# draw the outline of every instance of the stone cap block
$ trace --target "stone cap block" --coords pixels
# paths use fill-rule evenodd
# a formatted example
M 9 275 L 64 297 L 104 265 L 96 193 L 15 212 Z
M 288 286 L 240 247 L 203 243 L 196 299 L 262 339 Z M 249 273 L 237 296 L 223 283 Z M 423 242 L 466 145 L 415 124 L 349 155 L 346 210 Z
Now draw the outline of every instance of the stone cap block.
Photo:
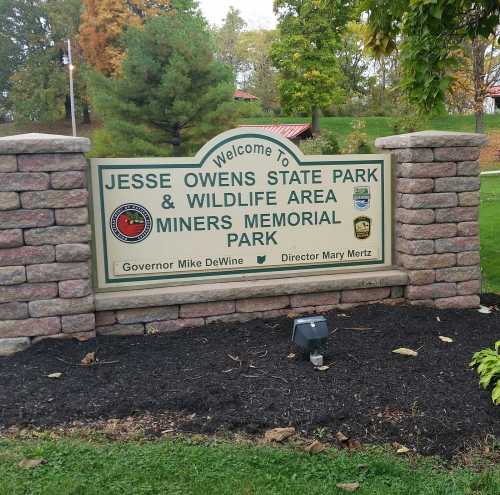
M 51 134 L 31 133 L 4 137 L 0 138 L 0 155 L 11 154 L 25 154 L 48 153 L 82 153 L 90 151 L 90 141 L 88 138 L 67 136 Z
M 410 148 L 456 147 L 467 146 L 481 146 L 487 143 L 488 140 L 486 135 L 482 134 L 458 132 L 446 131 L 421 131 L 412 133 L 383 137 L 379 138 L 375 140 L 375 147 L 385 149 Z
M 142 289 L 117 292 L 99 292 L 95 294 L 96 311 L 100 311 L 135 308 L 234 300 L 278 296 L 283 296 L 337 291 L 341 290 L 398 286 L 406 285 L 408 280 L 407 272 L 397 269 L 387 269 L 368 272 L 292 277 L 277 279 L 267 279 L 247 281 L 223 282 L 210 283 L 197 285 L 184 285 L 160 288 Z

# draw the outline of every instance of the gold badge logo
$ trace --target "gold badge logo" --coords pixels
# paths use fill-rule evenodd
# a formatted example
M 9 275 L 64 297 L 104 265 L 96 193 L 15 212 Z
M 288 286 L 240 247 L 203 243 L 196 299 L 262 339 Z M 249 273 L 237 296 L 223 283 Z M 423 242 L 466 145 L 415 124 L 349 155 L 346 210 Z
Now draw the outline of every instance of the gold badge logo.
M 371 219 L 365 216 L 361 216 L 354 219 L 354 231 L 356 239 L 366 239 L 370 236 L 371 232 Z

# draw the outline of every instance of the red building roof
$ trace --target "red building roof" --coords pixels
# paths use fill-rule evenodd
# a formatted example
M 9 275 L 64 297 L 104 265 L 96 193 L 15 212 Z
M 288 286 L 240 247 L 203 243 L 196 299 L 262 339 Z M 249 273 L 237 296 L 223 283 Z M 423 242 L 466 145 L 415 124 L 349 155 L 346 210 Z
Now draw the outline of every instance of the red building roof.
M 250 101 L 251 100 L 258 100 L 259 98 L 251 94 L 238 89 L 237 89 L 234 94 L 234 98 L 237 99 Z
M 292 140 L 301 137 L 305 138 L 312 137 L 311 126 L 310 124 L 274 124 L 270 125 L 241 125 L 238 127 L 256 128 L 260 128 L 266 130 L 270 132 L 275 133 Z
M 491 97 L 500 97 L 500 86 L 493 86 L 489 88 L 487 92 L 487 95 Z

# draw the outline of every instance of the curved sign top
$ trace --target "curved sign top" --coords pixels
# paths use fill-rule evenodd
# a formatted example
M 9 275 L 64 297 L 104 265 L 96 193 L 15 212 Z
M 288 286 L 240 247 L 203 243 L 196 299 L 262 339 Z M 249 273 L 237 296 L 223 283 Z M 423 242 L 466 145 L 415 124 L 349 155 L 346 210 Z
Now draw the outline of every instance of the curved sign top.
M 277 135 L 252 128 L 239 128 L 221 134 L 205 144 L 193 158 L 120 158 L 92 160 L 92 187 L 96 282 L 97 290 L 112 290 L 253 278 L 274 278 L 311 275 L 339 271 L 359 271 L 390 266 L 392 241 L 391 184 L 390 155 L 304 155 L 293 143 Z

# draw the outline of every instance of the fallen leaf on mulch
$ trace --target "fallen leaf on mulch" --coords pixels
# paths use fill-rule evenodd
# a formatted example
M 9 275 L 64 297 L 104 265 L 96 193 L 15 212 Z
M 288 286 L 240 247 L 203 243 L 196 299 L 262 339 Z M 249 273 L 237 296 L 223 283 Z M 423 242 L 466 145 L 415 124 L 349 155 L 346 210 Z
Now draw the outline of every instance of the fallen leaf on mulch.
M 81 364 L 86 365 L 90 365 L 95 363 L 96 361 L 96 353 L 94 352 L 89 352 L 91 353 L 87 353 L 81 361 Z
M 18 464 L 18 467 L 24 469 L 31 469 L 47 463 L 48 462 L 44 459 L 40 458 L 36 459 L 25 459 L 21 460 Z
M 348 442 L 348 446 L 347 446 L 349 450 L 356 450 L 361 448 L 361 442 L 357 440 L 353 439 L 350 438 Z
M 316 370 L 321 371 L 326 371 L 331 367 L 327 365 L 323 365 L 321 366 L 315 367 Z
M 394 353 L 402 355 L 415 357 L 418 356 L 418 352 L 415 351 L 407 348 L 398 348 L 391 351 Z
M 397 442 L 393 442 L 392 445 L 396 451 L 397 454 L 404 454 L 410 452 L 411 449 L 410 449 L 404 445 Z
M 190 440 L 194 443 L 202 443 L 206 442 L 208 438 L 206 435 L 200 434 L 193 434 L 195 435 L 191 435 Z
M 337 441 L 342 448 L 346 448 L 349 450 L 353 450 L 357 449 L 361 447 L 361 443 L 357 440 L 352 439 L 348 437 L 341 432 L 340 431 L 335 434 Z
M 154 326 L 148 326 L 150 325 L 146 326 L 146 334 L 149 335 L 155 335 L 160 333 L 159 329 Z
M 439 339 L 444 342 L 449 343 L 451 343 L 455 341 L 452 338 L 444 336 L 439 336 Z
M 62 373 L 60 372 L 54 372 L 56 373 L 52 373 L 46 376 L 49 378 L 56 379 L 57 379 L 61 377 L 62 375 Z
M 480 313 L 485 314 L 490 314 L 492 312 L 491 308 L 490 308 L 486 306 L 481 305 L 477 311 Z
M 347 442 L 349 439 L 349 437 L 348 437 L 341 432 L 340 431 L 335 434 L 337 441 L 343 443 L 343 442 Z
M 359 483 L 355 482 L 356 483 L 337 483 L 336 486 L 338 488 L 349 492 L 353 492 L 357 490 L 359 487 L 360 486 Z
M 324 444 L 317 440 L 315 440 L 310 444 L 305 447 L 304 450 L 305 451 L 309 453 L 316 454 L 325 451 L 328 447 Z
M 286 427 L 284 428 L 276 428 L 266 431 L 264 435 L 264 440 L 268 442 L 281 442 L 287 439 L 295 434 L 295 427 Z

